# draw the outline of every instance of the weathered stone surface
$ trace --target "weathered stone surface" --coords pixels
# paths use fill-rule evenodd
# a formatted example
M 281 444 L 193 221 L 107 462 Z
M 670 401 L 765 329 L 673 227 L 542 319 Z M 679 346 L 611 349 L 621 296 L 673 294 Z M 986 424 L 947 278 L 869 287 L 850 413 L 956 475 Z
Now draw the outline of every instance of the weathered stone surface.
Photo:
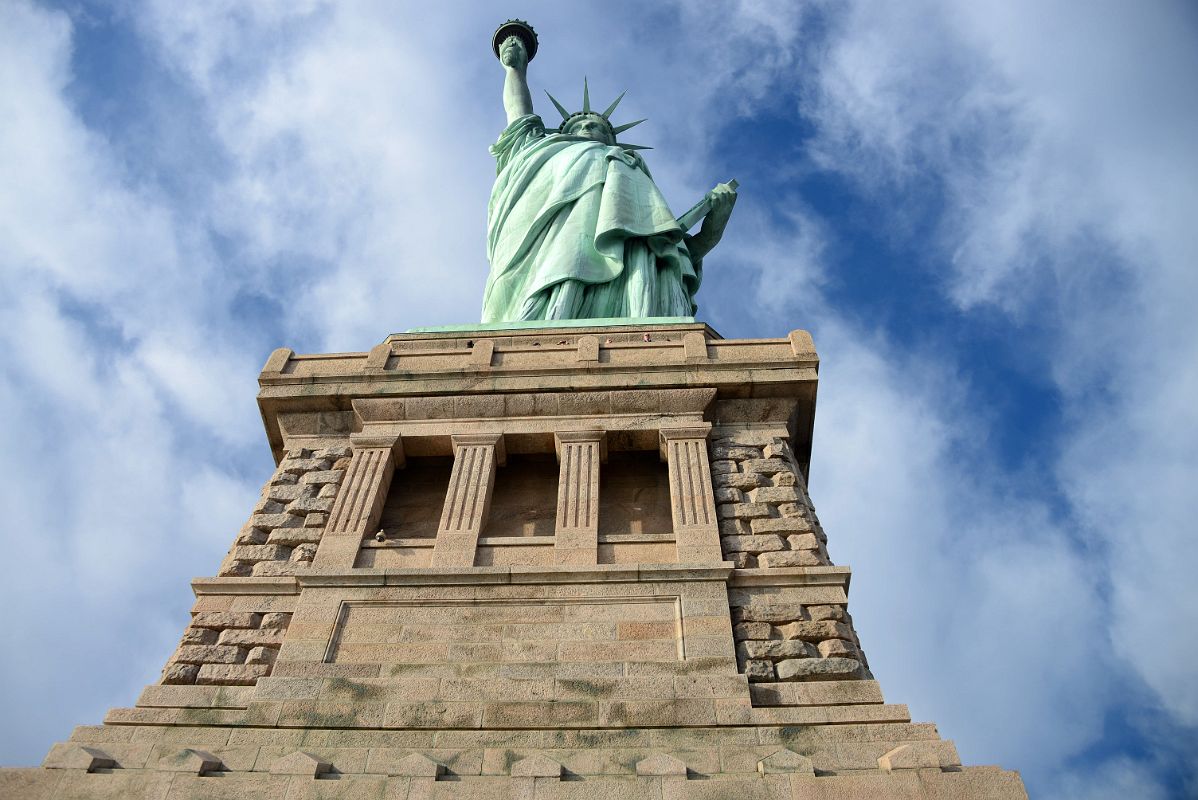
M 213 628 L 217 629 L 236 628 L 253 628 L 258 627 L 262 620 L 262 615 L 257 613 L 224 611 L 222 612 L 204 612 L 194 615 L 191 624 L 194 628 Z
M 792 640 L 748 640 L 737 643 L 738 652 L 748 659 L 765 659 L 804 658 L 816 657 L 819 652 L 815 645 L 797 639 Z
M 779 680 L 784 681 L 817 678 L 845 678 L 856 674 L 860 668 L 860 662 L 846 658 L 807 658 L 784 660 L 776 663 L 775 668 Z
M 760 622 L 785 623 L 804 618 L 803 605 L 796 603 L 757 603 L 749 605 L 733 607 L 733 622 Z
M 178 648 L 174 656 L 174 660 L 181 663 L 202 664 L 208 663 L 215 664 L 238 664 L 244 660 L 246 652 L 244 648 L 231 646 L 209 645 L 183 645 Z
M 305 516 L 310 513 L 326 513 L 331 511 L 334 502 L 334 498 L 305 497 L 297 500 L 289 504 L 286 508 L 287 513 L 297 515 Z
M 302 526 L 302 518 L 283 512 L 275 514 L 254 514 L 250 519 L 250 524 L 254 527 L 263 530 L 272 530 L 276 528 L 289 527 L 297 527 Z
M 746 460 L 740 463 L 741 470 L 745 472 L 753 472 L 764 475 L 772 475 L 783 472 L 789 472 L 791 469 L 789 464 L 784 460 L 777 458 L 764 458 L 762 459 L 752 459 Z
M 721 518 L 755 519 L 769 517 L 772 513 L 769 505 L 762 503 L 735 503 L 718 505 L 718 513 Z
M 814 550 L 790 550 L 784 551 L 761 553 L 758 557 L 758 562 L 761 567 L 768 568 L 807 566 L 817 566 L 825 563 Z
M 774 486 L 795 486 L 801 483 L 799 476 L 795 473 L 790 471 L 784 471 L 773 475 L 772 479 Z
M 856 647 L 851 642 L 840 639 L 828 639 L 818 643 L 818 649 L 820 656 L 825 658 L 834 657 L 859 658 L 859 653 Z
M 254 510 L 254 514 L 270 515 L 283 512 L 285 508 L 284 504 L 268 498 L 264 498 L 255 505 Z
M 759 622 L 744 622 L 733 625 L 733 633 L 734 637 L 737 641 L 748 639 L 766 640 L 770 638 L 772 634 L 772 627 L 769 623 Z
M 298 459 L 286 458 L 280 466 L 280 469 L 286 473 L 295 474 L 306 473 L 310 474 L 315 471 L 327 470 L 331 463 L 329 459 L 316 459 L 312 458 Z
M 268 487 L 268 498 L 284 504 L 293 501 L 307 494 L 312 491 L 311 487 L 294 484 Z
M 326 526 L 329 514 L 317 512 L 313 512 L 306 515 L 304 519 L 304 527 L 311 529 L 313 528 L 320 529 Z
M 713 484 L 718 488 L 734 488 L 743 491 L 747 491 L 763 484 L 767 479 L 763 476 L 756 473 L 727 473 L 713 475 Z
M 779 533 L 787 534 L 792 533 L 806 533 L 812 530 L 810 523 L 803 517 L 772 517 L 768 518 L 751 519 L 750 525 L 754 534 Z
M 904 769 L 936 768 L 941 766 L 939 754 L 932 747 L 922 746 L 926 743 L 911 743 L 901 745 L 885 753 L 877 759 L 878 768 L 887 772 Z
M 161 682 L 168 685 L 185 685 L 194 683 L 199 671 L 199 665 L 193 664 L 186 664 L 174 662 L 167 665 L 164 670 Z
M 542 778 L 561 778 L 563 768 L 560 763 L 541 753 L 538 753 L 516 762 L 512 765 L 510 773 L 511 777 Z
M 314 558 L 317 551 L 317 547 L 315 543 L 306 543 L 296 547 L 293 551 L 289 560 L 293 562 L 311 562 Z
M 312 472 L 303 475 L 300 479 L 301 484 L 314 484 L 318 485 L 339 483 L 344 475 L 344 470 L 337 469 Z
M 91 772 L 97 769 L 103 769 L 115 766 L 115 760 L 108 754 L 99 748 L 72 743 L 65 746 L 53 749 L 41 765 L 49 769 L 73 769 Z
M 714 492 L 715 503 L 741 503 L 745 502 L 745 493 L 739 489 L 728 487 L 730 488 L 717 488 Z
M 209 645 L 218 643 L 219 632 L 213 629 L 189 628 L 184 633 L 182 640 L 182 644 L 199 645 Z
M 770 486 L 755 488 L 747 494 L 751 502 L 766 503 L 791 503 L 800 501 L 802 497 L 798 489 L 794 487 L 783 487 Z
M 195 683 L 202 685 L 252 685 L 260 678 L 270 673 L 271 664 L 205 664 L 200 667 Z
M 270 532 L 268 542 L 272 545 L 278 545 L 288 547 L 294 547 L 305 544 L 315 544 L 320 541 L 323 531 L 309 527 L 277 529 Z
M 290 775 L 314 778 L 332 771 L 332 764 L 306 751 L 295 751 L 273 762 L 270 767 L 270 773 L 276 775 Z
M 412 777 L 435 778 L 445 772 L 445 766 L 419 753 L 413 753 L 396 763 L 388 770 L 388 774 L 397 776 Z
M 291 552 L 290 548 L 275 544 L 252 546 L 241 546 L 234 549 L 233 557 L 239 561 L 250 563 L 256 563 L 261 561 L 286 560 Z
M 806 607 L 809 618 L 814 621 L 823 621 L 827 620 L 842 621 L 847 621 L 847 615 L 843 606 L 835 605 L 812 605 Z
M 773 663 L 767 660 L 746 660 L 744 664 L 743 672 L 750 681 L 773 681 L 775 678 L 775 672 Z
M 797 621 L 778 626 L 779 631 L 785 639 L 801 639 L 816 642 L 826 639 L 852 639 L 852 630 L 843 623 L 831 621 Z
M 637 776 L 644 777 L 678 777 L 685 778 L 687 774 L 687 766 L 685 762 L 671 755 L 664 753 L 657 753 L 636 763 L 635 768 Z
M 250 649 L 247 655 L 245 664 L 273 664 L 277 658 L 278 652 L 277 648 L 266 646 L 258 646 Z
M 157 763 L 157 769 L 164 771 L 187 773 L 199 775 L 221 770 L 223 766 L 221 759 L 206 751 L 189 748 L 185 748 L 178 751 L 162 756 Z
M 760 535 L 738 536 L 721 536 L 721 544 L 725 552 L 745 552 L 760 553 L 783 550 L 785 546 L 784 542 L 780 536 L 772 535 Z
M 220 632 L 218 642 L 222 645 L 233 645 L 251 647 L 265 645 L 278 645 L 282 643 L 283 632 L 275 629 L 228 629 Z
M 757 767 L 759 772 L 764 775 L 769 774 L 807 774 L 814 775 L 814 767 L 811 759 L 807 757 L 788 749 L 780 749 L 758 762 Z
M 285 612 L 269 612 L 261 615 L 260 622 L 260 627 L 265 629 L 270 628 L 281 628 L 285 629 L 288 625 L 292 615 Z

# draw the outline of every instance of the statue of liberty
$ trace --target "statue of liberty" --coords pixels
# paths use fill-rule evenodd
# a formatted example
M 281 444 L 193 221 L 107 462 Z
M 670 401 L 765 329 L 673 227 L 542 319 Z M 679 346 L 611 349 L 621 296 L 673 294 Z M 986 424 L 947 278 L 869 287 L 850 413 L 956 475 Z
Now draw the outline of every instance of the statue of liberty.
M 512 20 L 498 29 L 492 45 L 505 70 L 504 103 L 508 126 L 490 150 L 497 160 L 497 175 L 488 207 L 488 255 L 490 270 L 483 301 L 482 322 L 630 317 L 694 316 L 704 256 L 719 242 L 736 198 L 736 182 L 719 185 L 681 218 L 674 218 L 638 151 L 649 148 L 617 142 L 617 135 L 645 120 L 614 126 L 609 120 L 623 93 L 602 112 L 592 110 L 585 80 L 581 111 L 571 113 L 550 95 L 563 120 L 556 131 L 547 131 L 541 118 L 534 113 L 527 78 L 527 65 L 536 52 L 537 38 L 530 25 Z M 703 225 L 694 236 L 685 232 L 702 217 Z

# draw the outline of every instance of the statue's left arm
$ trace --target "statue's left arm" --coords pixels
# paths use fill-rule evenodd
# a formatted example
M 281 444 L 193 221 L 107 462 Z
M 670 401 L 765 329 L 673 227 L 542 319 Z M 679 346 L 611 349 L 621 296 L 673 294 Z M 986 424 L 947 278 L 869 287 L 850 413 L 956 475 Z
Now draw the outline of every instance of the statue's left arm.
M 722 237 L 737 197 L 736 191 L 730 185 L 722 183 L 716 186 L 709 195 L 711 209 L 705 217 L 699 233 L 686 237 L 687 246 L 692 259 L 700 260 L 716 246 Z

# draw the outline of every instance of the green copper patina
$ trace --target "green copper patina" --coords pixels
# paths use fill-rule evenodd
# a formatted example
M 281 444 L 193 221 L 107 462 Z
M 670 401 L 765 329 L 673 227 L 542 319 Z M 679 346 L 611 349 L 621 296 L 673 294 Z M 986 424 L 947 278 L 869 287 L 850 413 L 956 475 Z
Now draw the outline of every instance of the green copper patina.
M 557 131 L 547 131 L 542 119 L 534 113 L 527 81 L 527 65 L 537 46 L 537 37 L 526 23 L 511 20 L 498 28 L 493 45 L 506 72 L 504 100 L 508 126 L 490 150 L 497 160 L 497 174 L 488 209 L 488 254 L 490 270 L 483 302 L 482 322 L 608 318 L 691 317 L 696 309 L 694 298 L 702 277 L 702 259 L 719 242 L 736 198 L 736 181 L 719 185 L 685 215 L 674 217 L 637 150 L 649 148 L 617 142 L 617 135 L 645 120 L 614 126 L 609 119 L 623 95 L 601 112 L 592 109 L 585 79 L 582 110 L 572 114 L 550 95 L 563 120 Z M 693 236 L 686 231 L 703 218 L 702 228 Z

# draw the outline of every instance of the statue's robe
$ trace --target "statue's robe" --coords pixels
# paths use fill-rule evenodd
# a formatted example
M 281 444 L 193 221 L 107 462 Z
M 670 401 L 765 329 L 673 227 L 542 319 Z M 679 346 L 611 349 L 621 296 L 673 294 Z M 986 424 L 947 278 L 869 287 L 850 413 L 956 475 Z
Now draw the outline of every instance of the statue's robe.
M 546 133 L 541 118 L 528 114 L 511 123 L 490 150 L 497 160 L 497 176 L 488 206 L 488 254 L 490 270 L 483 302 L 482 322 L 615 317 L 693 316 L 696 308 L 693 298 L 701 279 L 701 262 L 690 257 L 683 232 L 637 153 L 574 136 Z

